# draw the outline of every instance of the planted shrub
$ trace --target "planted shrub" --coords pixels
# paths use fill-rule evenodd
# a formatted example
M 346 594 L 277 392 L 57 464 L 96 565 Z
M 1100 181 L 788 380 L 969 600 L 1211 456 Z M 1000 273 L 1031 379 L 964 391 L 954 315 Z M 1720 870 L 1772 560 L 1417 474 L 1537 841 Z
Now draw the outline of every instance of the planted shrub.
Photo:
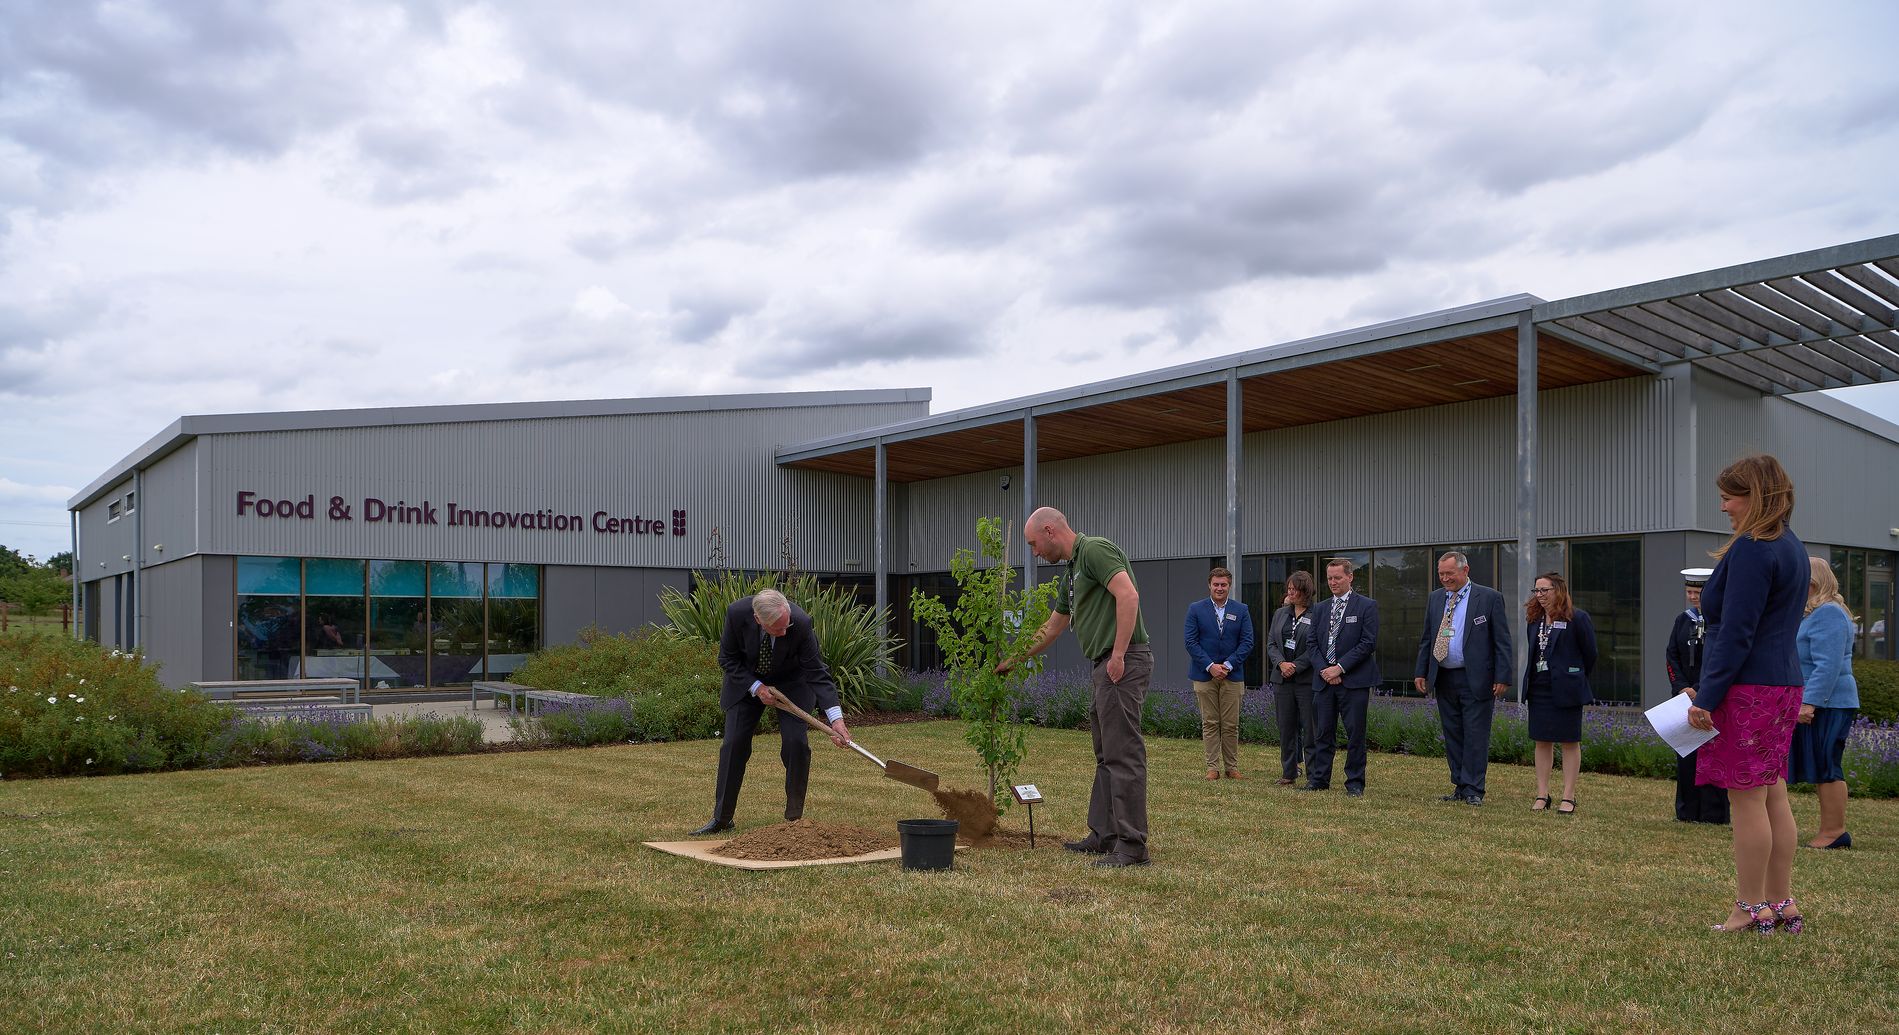
M 1859 717 L 1876 722 L 1887 723 L 1899 722 L 1899 662 L 1876 659 L 1857 658 L 1852 661 L 1860 699 Z
M 712 737 L 724 719 L 718 702 L 722 681 L 714 644 L 655 627 L 629 634 L 607 635 L 594 628 L 584 631 L 575 643 L 548 648 L 530 657 L 514 676 L 516 682 L 540 688 L 593 695 L 599 700 L 547 706 L 530 719 L 515 720 L 517 740 L 532 747 L 548 743 L 576 746 L 627 741 L 663 741 Z

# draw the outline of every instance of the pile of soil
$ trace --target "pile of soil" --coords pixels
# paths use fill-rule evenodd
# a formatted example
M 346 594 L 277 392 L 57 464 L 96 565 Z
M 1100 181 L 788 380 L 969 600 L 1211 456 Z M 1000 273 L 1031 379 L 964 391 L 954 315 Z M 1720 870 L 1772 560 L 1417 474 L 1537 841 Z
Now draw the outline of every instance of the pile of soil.
M 996 831 L 998 816 L 992 801 L 985 793 L 975 790 L 949 790 L 940 788 L 932 792 L 939 808 L 945 818 L 959 821 L 958 836 L 974 844 L 985 843 Z
M 792 861 L 851 857 L 898 846 L 895 833 L 882 834 L 853 825 L 825 823 L 802 819 L 747 832 L 728 841 L 711 853 L 725 857 L 753 860 Z

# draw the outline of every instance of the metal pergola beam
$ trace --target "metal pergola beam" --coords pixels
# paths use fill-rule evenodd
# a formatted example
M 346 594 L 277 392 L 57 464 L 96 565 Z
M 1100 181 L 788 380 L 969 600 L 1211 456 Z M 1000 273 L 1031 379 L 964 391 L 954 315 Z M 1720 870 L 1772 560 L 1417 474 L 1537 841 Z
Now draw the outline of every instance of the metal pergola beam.
M 1536 305 L 1534 312 L 1539 324 L 1563 318 L 1729 288 L 1735 286 L 1871 262 L 1898 278 L 1899 263 L 1892 260 L 1899 255 L 1899 234 L 1876 238 L 1575 297 Z

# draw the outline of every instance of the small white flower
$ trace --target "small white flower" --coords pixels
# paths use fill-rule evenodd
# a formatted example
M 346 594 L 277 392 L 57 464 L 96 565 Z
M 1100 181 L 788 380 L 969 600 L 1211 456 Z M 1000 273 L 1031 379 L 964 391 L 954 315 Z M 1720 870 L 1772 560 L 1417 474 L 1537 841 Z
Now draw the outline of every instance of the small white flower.
M 87 699 L 83 697 L 78 697 L 75 699 L 77 703 L 82 703 Z
M 47 698 L 47 703 L 55 705 L 59 702 L 57 696 L 49 695 Z
M 85 759 L 85 765 L 90 765 L 94 764 L 94 759 L 90 758 Z
M 76 723 L 85 721 L 85 716 L 79 715 L 74 717 L 74 720 Z
M 116 718 L 116 714 L 109 714 L 106 721 L 114 721 Z

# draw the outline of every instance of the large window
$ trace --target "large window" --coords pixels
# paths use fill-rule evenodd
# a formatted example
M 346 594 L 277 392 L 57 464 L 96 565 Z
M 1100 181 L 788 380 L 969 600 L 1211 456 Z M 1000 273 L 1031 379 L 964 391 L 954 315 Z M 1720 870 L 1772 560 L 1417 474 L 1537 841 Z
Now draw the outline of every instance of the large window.
M 242 679 L 280 679 L 290 677 L 301 656 L 301 561 L 296 558 L 239 557 L 236 568 L 236 677 Z
M 1830 550 L 1830 563 L 1855 622 L 1854 656 L 1890 659 L 1896 657 L 1894 638 L 1890 632 L 1894 615 L 1894 556 L 1891 552 L 1835 547 Z
M 540 567 L 528 564 L 488 564 L 487 569 L 488 617 L 487 670 L 489 679 L 506 680 L 540 645 Z
M 465 686 L 477 678 L 507 678 L 541 643 L 540 566 L 524 564 L 242 557 L 237 559 L 235 653 L 237 678 L 339 677 L 360 679 L 368 689 L 383 690 L 437 686 Z
M 1426 548 L 1379 549 L 1373 553 L 1369 594 L 1379 605 L 1380 631 L 1376 654 L 1385 683 L 1409 683 L 1414 674 L 1419 637 L 1427 622 L 1426 611 L 1430 593 L 1436 586 L 1434 552 Z
M 1641 541 L 1632 539 L 1573 541 L 1568 544 L 1569 582 L 1575 606 L 1589 613 L 1597 635 L 1598 659 L 1590 683 L 1596 700 L 1611 703 L 1640 704 L 1642 658 Z

